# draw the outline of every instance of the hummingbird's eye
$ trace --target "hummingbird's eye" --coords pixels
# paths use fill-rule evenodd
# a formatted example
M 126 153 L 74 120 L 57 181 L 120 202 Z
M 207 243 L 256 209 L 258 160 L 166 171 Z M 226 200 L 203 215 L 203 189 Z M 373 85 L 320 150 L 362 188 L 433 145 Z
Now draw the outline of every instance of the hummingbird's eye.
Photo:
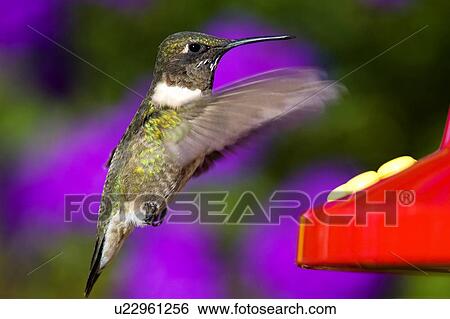
M 202 46 L 200 45 L 202 44 L 196 43 L 190 43 L 188 46 L 189 51 L 195 53 L 199 52 Z

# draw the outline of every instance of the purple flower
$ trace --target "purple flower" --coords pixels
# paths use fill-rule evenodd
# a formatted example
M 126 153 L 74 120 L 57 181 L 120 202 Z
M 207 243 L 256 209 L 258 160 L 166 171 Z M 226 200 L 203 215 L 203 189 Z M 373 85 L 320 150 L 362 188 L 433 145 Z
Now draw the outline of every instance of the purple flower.
M 240 265 L 242 280 L 245 284 L 248 291 L 255 291 L 258 297 L 269 298 L 367 298 L 380 296 L 383 288 L 386 284 L 386 277 L 378 274 L 358 273 L 312 270 L 304 270 L 295 265 L 298 232 L 299 226 L 291 220 L 282 220 L 280 225 L 260 226 L 252 226 L 241 241 L 244 245 L 240 255 L 241 261 Z M 307 192 L 313 199 L 320 191 L 330 190 L 344 182 L 353 175 L 354 169 L 342 165 L 331 163 L 324 163 L 307 169 L 286 183 L 281 189 L 294 189 Z
M 0 58 L 7 60 L 7 71 L 15 73 L 23 72 L 25 66 L 28 74 L 23 76 L 30 80 L 34 80 L 35 84 L 39 89 L 51 94 L 60 96 L 68 93 L 72 85 L 71 69 L 74 58 L 44 37 L 48 37 L 65 46 L 71 47 L 67 40 L 68 18 L 70 12 L 67 7 L 71 0 L 18 0 L 16 1 L 3 1 L 0 5 L 2 16 L 0 23 Z
M 43 33 L 47 33 L 57 27 L 57 13 L 64 1 L 50 0 L 16 0 L 14 1 L 2 1 L 0 4 L 0 9 L 2 13 L 2 19 L 0 19 L 0 46 L 11 48 L 28 48 L 30 44 L 34 42 L 36 38 L 36 34 L 28 28 L 28 24 L 38 29 Z
M 125 298 L 222 298 L 227 296 L 227 277 L 229 273 L 221 262 L 219 254 L 219 248 L 216 237 L 209 227 L 202 225 L 194 224 L 188 225 L 164 224 L 154 228 L 135 231 L 130 240 L 134 242 L 133 249 L 127 256 L 125 255 L 119 268 L 119 278 L 116 282 L 116 290 L 119 296 Z

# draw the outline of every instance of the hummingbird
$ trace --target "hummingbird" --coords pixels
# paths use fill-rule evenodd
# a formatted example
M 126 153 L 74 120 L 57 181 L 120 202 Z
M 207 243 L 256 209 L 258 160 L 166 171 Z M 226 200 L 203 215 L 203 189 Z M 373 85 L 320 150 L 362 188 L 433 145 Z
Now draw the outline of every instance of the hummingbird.
M 214 75 L 219 62 L 226 52 L 240 46 L 259 42 L 292 39 L 287 35 L 253 37 L 233 40 L 196 32 L 179 32 L 169 36 L 160 44 L 150 87 L 122 138 L 111 154 L 106 166 L 108 170 L 98 214 L 96 241 L 84 295 L 88 297 L 98 277 L 119 251 L 125 240 L 137 226 L 159 226 L 167 213 L 167 204 L 189 179 L 206 171 L 235 144 L 267 124 L 283 117 L 301 119 L 311 112 L 319 111 L 329 102 L 339 95 L 339 87 L 333 82 L 324 79 L 320 70 L 292 68 L 273 70 L 244 79 L 213 92 Z

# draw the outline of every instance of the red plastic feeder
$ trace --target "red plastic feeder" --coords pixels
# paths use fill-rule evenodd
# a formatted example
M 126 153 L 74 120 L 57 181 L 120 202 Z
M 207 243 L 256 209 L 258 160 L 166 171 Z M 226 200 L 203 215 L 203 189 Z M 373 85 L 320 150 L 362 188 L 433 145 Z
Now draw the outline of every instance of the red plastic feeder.
M 299 235 L 297 261 L 298 265 L 305 268 L 353 270 L 408 270 L 424 272 L 431 271 L 450 271 L 450 111 L 449 113 L 443 139 L 439 150 L 422 159 L 406 170 L 380 181 L 367 189 L 343 199 L 327 203 L 309 210 L 302 216 Z

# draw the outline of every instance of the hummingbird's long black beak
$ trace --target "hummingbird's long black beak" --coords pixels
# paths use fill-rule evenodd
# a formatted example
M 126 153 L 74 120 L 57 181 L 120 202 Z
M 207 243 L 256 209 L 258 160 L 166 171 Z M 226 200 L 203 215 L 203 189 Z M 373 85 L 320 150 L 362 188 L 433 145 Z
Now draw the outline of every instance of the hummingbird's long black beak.
M 273 41 L 280 40 L 284 40 L 296 38 L 294 36 L 286 35 L 280 35 L 278 36 L 270 36 L 254 37 L 239 39 L 237 40 L 233 40 L 228 44 L 224 47 L 224 50 L 228 50 L 234 48 L 238 46 L 254 43 L 259 42 Z

